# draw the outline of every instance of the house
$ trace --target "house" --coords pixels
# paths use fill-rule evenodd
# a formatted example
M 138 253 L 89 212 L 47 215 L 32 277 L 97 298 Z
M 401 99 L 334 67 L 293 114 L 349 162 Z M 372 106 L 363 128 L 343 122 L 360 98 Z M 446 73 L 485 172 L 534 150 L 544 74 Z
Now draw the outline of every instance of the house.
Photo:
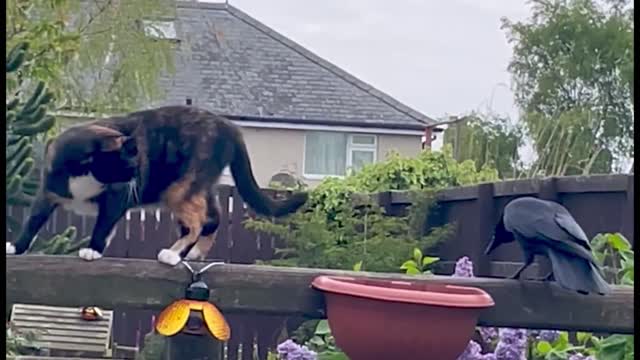
M 255 176 L 260 186 L 266 187 L 273 176 L 279 173 L 290 173 L 311 187 L 327 176 L 343 176 L 351 168 L 356 169 L 365 164 L 384 159 L 386 153 L 392 149 L 409 156 L 420 153 L 425 127 L 436 122 L 427 116 L 410 108 L 309 51 L 238 9 L 226 3 L 207 3 L 192 1 L 178 1 L 175 20 L 145 21 L 154 31 L 153 35 L 176 42 L 175 73 L 162 79 L 160 84 L 166 91 L 166 97 L 150 106 L 174 104 L 190 104 L 226 115 L 242 127 L 250 155 Z M 233 183 L 227 170 L 221 182 Z

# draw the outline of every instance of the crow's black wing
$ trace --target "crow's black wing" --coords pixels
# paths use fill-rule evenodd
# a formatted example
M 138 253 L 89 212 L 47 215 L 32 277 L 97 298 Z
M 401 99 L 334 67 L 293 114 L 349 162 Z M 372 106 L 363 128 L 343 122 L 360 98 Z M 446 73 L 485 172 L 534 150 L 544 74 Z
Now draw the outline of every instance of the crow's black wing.
M 573 236 L 574 240 L 580 245 L 591 252 L 591 249 L 588 238 L 582 229 L 569 212 L 563 206 L 558 206 L 556 209 L 556 213 L 554 219 L 557 224 L 568 233 Z
M 528 202 L 522 201 L 518 202 L 506 208 L 504 219 L 505 227 L 510 231 L 515 231 L 529 241 L 535 241 L 542 245 L 555 249 L 576 255 L 590 261 L 594 261 L 593 255 L 588 247 L 588 242 L 585 242 L 586 235 L 580 230 L 583 236 L 583 239 L 576 238 L 571 231 L 576 230 L 570 227 L 571 232 L 567 230 L 556 221 L 557 206 L 549 206 L 549 202 L 541 202 L 536 200 Z M 568 223 L 575 222 L 569 214 L 571 221 L 567 221 L 567 216 L 560 216 L 562 223 Z M 563 211 L 568 215 L 568 211 Z M 575 223 L 575 227 L 580 228 Z

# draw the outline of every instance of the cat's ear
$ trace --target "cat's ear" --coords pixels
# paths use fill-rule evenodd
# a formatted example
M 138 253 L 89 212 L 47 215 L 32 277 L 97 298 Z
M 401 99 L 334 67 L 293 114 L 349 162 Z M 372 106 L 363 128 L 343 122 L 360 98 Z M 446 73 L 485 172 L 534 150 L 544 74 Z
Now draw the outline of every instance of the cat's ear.
M 116 130 L 107 127 L 96 125 L 92 125 L 88 128 L 95 133 L 96 137 L 96 145 L 98 150 L 104 152 L 116 151 L 120 150 L 126 138 L 123 134 Z
M 107 152 L 118 151 L 122 148 L 124 141 L 125 143 L 126 137 L 121 134 L 119 135 L 105 135 L 101 136 L 96 139 L 97 146 L 99 151 L 103 152 Z

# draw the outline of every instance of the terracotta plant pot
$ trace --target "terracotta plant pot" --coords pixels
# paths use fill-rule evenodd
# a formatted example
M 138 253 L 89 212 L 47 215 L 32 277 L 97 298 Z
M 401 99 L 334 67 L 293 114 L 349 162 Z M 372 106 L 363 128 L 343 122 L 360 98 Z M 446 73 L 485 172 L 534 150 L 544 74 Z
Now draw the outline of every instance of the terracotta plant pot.
M 455 360 L 465 349 L 474 332 L 481 309 L 492 307 L 494 302 L 490 295 L 478 288 L 457 286 L 433 283 L 429 284 L 414 282 L 365 279 L 360 278 L 321 276 L 314 279 L 312 286 L 324 292 L 325 296 L 328 321 L 337 345 L 342 349 L 351 360 L 393 360 L 408 359 L 431 360 Z

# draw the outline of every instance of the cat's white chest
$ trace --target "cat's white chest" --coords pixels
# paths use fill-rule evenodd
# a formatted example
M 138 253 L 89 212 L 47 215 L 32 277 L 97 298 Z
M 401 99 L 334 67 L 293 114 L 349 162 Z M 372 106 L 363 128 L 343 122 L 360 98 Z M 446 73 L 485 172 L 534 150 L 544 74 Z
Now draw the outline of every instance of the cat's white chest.
M 72 197 L 70 201 L 64 203 L 63 206 L 66 210 L 72 211 L 79 215 L 83 215 L 96 216 L 98 213 L 98 205 L 88 200 L 98 195 L 104 190 L 104 185 L 98 181 L 90 174 L 82 176 L 69 178 L 69 191 Z

